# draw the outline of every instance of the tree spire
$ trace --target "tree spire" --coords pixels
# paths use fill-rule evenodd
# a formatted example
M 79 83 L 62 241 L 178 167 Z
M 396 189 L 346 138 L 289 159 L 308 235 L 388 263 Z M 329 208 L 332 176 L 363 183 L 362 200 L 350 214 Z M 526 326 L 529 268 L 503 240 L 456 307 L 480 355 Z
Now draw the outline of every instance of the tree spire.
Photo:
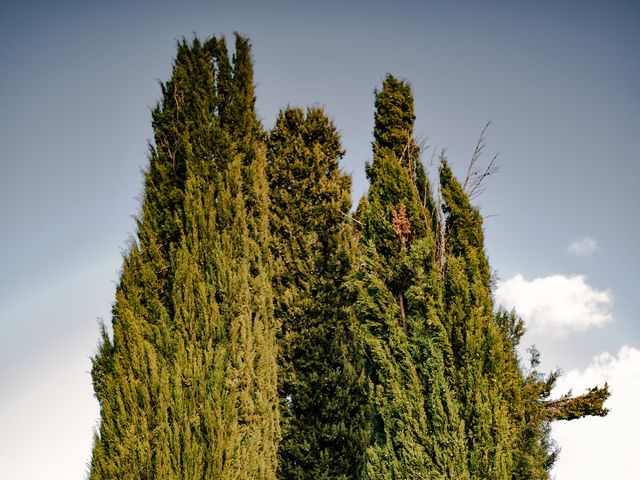
M 226 61 L 221 60 L 225 42 L 213 38 L 203 43 L 196 38 L 191 44 L 180 41 L 171 79 L 162 86 L 162 99 L 152 114 L 156 145 L 152 146 L 136 239 L 126 255 L 113 309 L 113 340 L 103 333 L 101 346 L 93 361 L 94 388 L 101 407 L 101 424 L 95 438 L 90 479 L 155 478 L 275 479 L 276 443 L 279 436 L 276 378 L 276 352 L 269 259 L 268 202 L 264 146 L 256 130 L 240 137 L 221 118 L 228 108 Z
M 282 439 L 279 449 L 279 479 L 357 478 L 362 468 L 367 432 L 367 417 L 360 346 L 352 308 L 353 295 L 347 288 L 347 281 L 355 262 L 353 231 L 346 214 L 350 209 L 350 177 L 340 171 L 338 162 L 344 153 L 337 130 L 321 108 L 302 109 L 289 107 L 281 111 L 269 136 L 269 174 L 271 189 L 275 303 L 276 317 L 280 323 L 279 390 L 281 413 Z

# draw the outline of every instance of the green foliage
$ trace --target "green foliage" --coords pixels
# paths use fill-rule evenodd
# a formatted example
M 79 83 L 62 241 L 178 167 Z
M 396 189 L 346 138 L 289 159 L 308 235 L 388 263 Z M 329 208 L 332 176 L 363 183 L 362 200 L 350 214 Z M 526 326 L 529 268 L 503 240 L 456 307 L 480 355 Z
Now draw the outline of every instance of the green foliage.
M 568 395 L 558 400 L 544 402 L 543 407 L 543 416 L 549 420 L 574 420 L 588 415 L 593 416 L 606 416 L 609 410 L 603 406 L 604 401 L 611 395 L 607 383 L 601 388 L 596 386 L 588 389 L 587 393 L 576 397 L 572 397 Z
M 228 61 L 219 61 L 226 54 L 223 40 L 180 42 L 171 80 L 162 85 L 163 98 L 152 114 L 156 147 L 152 147 L 137 238 L 126 255 L 113 309 L 113 341 L 105 333 L 93 367 L 94 388 L 101 407 L 100 431 L 96 433 L 90 479 L 186 478 L 275 479 L 277 439 L 279 435 L 276 378 L 276 351 L 268 241 L 268 183 L 265 175 L 266 155 L 251 99 L 253 86 L 241 84 L 252 79 L 248 41 L 237 36 L 236 52 L 244 52 L 234 71 L 231 89 L 222 83 L 229 81 Z M 222 73 L 217 83 L 214 73 Z
M 162 95 L 151 116 L 154 132 L 136 236 L 125 256 L 112 314 L 113 337 L 102 327 L 99 349 L 93 360 L 92 379 L 101 414 L 89 472 L 90 479 L 479 479 L 547 479 L 558 452 L 550 437 L 550 422 L 607 413 L 608 386 L 591 388 L 585 395 L 549 400 L 558 372 L 544 375 L 537 371 L 539 354 L 533 349 L 530 367 L 523 369 L 517 351 L 525 326 L 515 313 L 494 309 L 490 266 L 484 251 L 483 219 L 443 157 L 439 173 L 439 195 L 436 203 L 413 133 L 413 97 L 409 83 L 388 75 L 375 95 L 373 162 L 365 167 L 370 186 L 354 217 L 350 213 L 350 177 L 340 172 L 339 161 L 344 154 L 337 130 L 321 108 L 281 110 L 272 132 L 265 133 L 257 116 L 250 41 L 237 34 L 231 60 L 224 38 L 179 42 L 170 80 L 161 85 Z
M 412 168 L 410 161 L 415 162 L 419 153 L 413 138 L 413 129 L 415 117 L 412 92 L 409 84 L 388 74 L 384 81 L 382 91 L 375 91 L 374 142 L 373 147 L 374 157 L 380 158 L 392 154 L 406 168 Z
M 367 451 L 366 468 L 364 478 L 373 479 L 404 478 L 430 478 L 434 471 L 433 459 L 427 453 L 431 446 L 424 407 L 424 399 L 420 378 L 411 354 L 408 338 L 401 325 L 401 312 L 398 302 L 383 279 L 384 271 L 380 266 L 384 261 L 373 246 L 363 246 L 361 261 L 353 286 L 358 295 L 356 309 L 362 327 L 367 361 L 366 369 L 369 380 L 371 411 L 371 441 Z
M 289 108 L 281 111 L 269 138 L 269 176 L 271 189 L 275 308 L 280 327 L 278 373 L 282 434 L 279 450 L 279 479 L 339 479 L 356 478 L 362 467 L 367 430 L 361 352 L 352 309 L 352 295 L 346 288 L 346 280 L 352 269 L 355 254 L 352 228 L 349 221 L 351 178 L 340 172 L 338 161 L 343 152 L 336 129 L 321 109 Z
M 547 401 L 558 373 L 545 376 L 537 372 L 538 354 L 534 352 L 531 371 L 526 376 L 520 365 L 516 348 L 524 332 L 523 322 L 514 314 L 502 311 L 494 312 L 491 290 L 491 276 L 488 261 L 485 254 L 481 214 L 471 203 L 460 183 L 453 177 L 447 161 L 443 160 L 440 170 L 440 185 L 445 217 L 446 259 L 444 276 L 445 290 L 445 326 L 448 332 L 453 352 L 453 361 L 449 367 L 450 375 L 455 381 L 456 396 L 465 425 L 469 457 L 469 468 L 472 478 L 495 479 L 515 478 L 528 479 L 546 479 L 558 453 L 549 436 L 549 420 L 607 414 L 601 405 L 608 395 L 608 389 L 595 388 L 582 397 Z
M 448 331 L 453 352 L 453 362 L 450 366 L 451 377 L 454 381 L 461 414 L 464 419 L 469 456 L 469 470 L 472 478 L 499 479 L 509 478 L 513 469 L 513 446 L 515 442 L 515 431 L 507 397 L 512 394 L 511 389 L 518 389 L 519 369 L 513 352 L 505 342 L 505 335 L 494 320 L 490 286 L 490 272 L 488 262 L 484 253 L 482 219 L 477 209 L 472 206 L 460 183 L 454 178 L 445 159 L 440 168 L 440 182 L 446 220 L 446 263 L 444 279 L 445 285 L 445 324 Z
M 427 178 L 418 158 L 419 152 L 413 139 L 413 98 L 408 84 L 388 75 L 376 97 L 374 160 L 366 169 L 370 184 L 366 201 L 361 203 L 356 215 L 362 226 L 360 267 L 355 277 L 354 288 L 358 294 L 357 309 L 363 332 L 371 394 L 372 422 L 372 438 L 367 461 L 366 478 L 468 478 L 463 428 L 446 374 L 445 361 L 451 354 L 447 336 L 440 319 L 442 306 L 442 289 L 435 257 L 435 233 L 432 220 L 433 210 Z

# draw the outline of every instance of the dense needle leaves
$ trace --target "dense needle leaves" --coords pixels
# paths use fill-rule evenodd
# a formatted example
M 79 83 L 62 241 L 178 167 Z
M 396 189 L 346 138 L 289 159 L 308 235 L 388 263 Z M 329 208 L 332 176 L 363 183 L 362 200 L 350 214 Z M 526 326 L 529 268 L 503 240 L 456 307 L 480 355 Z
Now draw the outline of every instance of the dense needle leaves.
M 266 153 L 253 107 L 252 79 L 248 40 L 237 36 L 233 70 L 229 71 L 224 40 L 179 42 L 171 80 L 162 85 L 163 98 L 153 112 L 155 144 L 151 152 L 137 237 L 126 255 L 113 309 L 113 341 L 105 334 L 93 368 L 94 387 L 101 407 L 101 424 L 95 440 L 90 479 L 186 478 L 275 479 L 277 442 L 279 429 L 276 381 L 276 349 L 269 260 L 268 185 L 265 173 Z
M 435 257 L 436 238 L 431 210 L 419 191 L 416 172 L 421 170 L 419 151 L 413 139 L 413 96 L 407 83 L 388 75 L 384 82 L 382 90 L 376 93 L 376 107 L 372 164 L 366 167 L 371 186 L 366 198 L 361 203 L 357 217 L 362 226 L 360 267 L 355 276 L 354 287 L 358 293 L 357 311 L 362 328 L 370 387 L 372 439 L 368 450 L 366 478 L 468 478 L 463 426 L 445 369 L 445 359 L 451 355 L 447 336 L 441 321 L 442 299 L 441 277 Z M 423 188 L 429 186 L 423 177 Z
M 232 57 L 223 37 L 179 42 L 170 80 L 161 84 L 161 98 L 152 113 L 153 136 L 136 234 L 125 254 L 113 309 L 111 330 L 103 326 L 98 351 L 93 360 L 92 379 L 102 418 L 95 435 L 89 479 L 363 479 L 372 480 L 438 479 L 545 480 L 558 453 L 550 436 L 550 422 L 607 414 L 608 385 L 593 388 L 582 395 L 549 399 L 558 374 L 538 372 L 539 355 L 534 349 L 525 367 L 516 350 L 525 330 L 522 318 L 493 304 L 491 267 L 485 253 L 482 215 L 442 154 L 434 190 L 414 135 L 414 101 L 410 84 L 389 74 L 375 93 L 373 159 L 365 168 L 370 187 L 355 213 L 351 213 L 351 178 L 339 169 L 344 152 L 339 133 L 322 108 L 286 108 L 279 113 L 272 131 L 265 132 L 257 115 L 250 40 L 236 34 Z
M 280 113 L 269 138 L 269 176 L 271 191 L 275 308 L 280 327 L 280 347 L 278 380 L 281 412 L 282 437 L 279 448 L 279 479 L 339 479 L 356 478 L 362 466 L 367 429 L 362 362 L 352 307 L 352 295 L 345 282 L 352 270 L 355 256 L 353 233 L 349 219 L 351 178 L 340 172 L 338 161 L 343 152 L 336 129 L 321 109 L 287 108 Z

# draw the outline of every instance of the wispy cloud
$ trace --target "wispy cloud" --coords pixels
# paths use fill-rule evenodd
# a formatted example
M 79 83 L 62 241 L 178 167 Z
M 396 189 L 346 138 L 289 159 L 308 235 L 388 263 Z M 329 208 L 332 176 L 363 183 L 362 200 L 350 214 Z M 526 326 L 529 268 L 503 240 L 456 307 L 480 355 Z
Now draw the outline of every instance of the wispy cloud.
M 591 237 L 585 236 L 584 238 L 578 239 L 574 241 L 568 246 L 567 251 L 575 255 L 580 256 L 590 256 L 594 254 L 600 250 L 599 246 L 597 241 Z
M 495 294 L 497 302 L 508 309 L 515 309 L 523 318 L 529 331 L 561 336 L 573 331 L 583 331 L 593 327 L 599 327 L 613 320 L 610 310 L 613 299 L 609 292 L 596 289 L 588 284 L 585 276 L 579 275 L 572 276 L 556 275 L 526 280 L 520 273 L 512 278 L 499 283 Z
M 611 396 L 604 405 L 611 410 L 606 418 L 590 417 L 576 421 L 563 421 L 553 424 L 553 436 L 561 448 L 561 452 L 553 472 L 557 478 L 567 480 L 592 480 L 607 478 L 626 480 L 636 479 L 640 468 L 640 450 L 637 439 L 637 433 L 640 429 L 640 416 L 637 408 L 640 403 L 640 350 L 629 346 L 623 346 L 616 355 L 605 352 L 595 357 L 586 369 L 570 371 L 560 379 L 554 393 L 560 395 L 571 389 L 577 394 L 583 393 L 587 388 L 597 384 L 602 385 L 606 381 L 610 384 Z

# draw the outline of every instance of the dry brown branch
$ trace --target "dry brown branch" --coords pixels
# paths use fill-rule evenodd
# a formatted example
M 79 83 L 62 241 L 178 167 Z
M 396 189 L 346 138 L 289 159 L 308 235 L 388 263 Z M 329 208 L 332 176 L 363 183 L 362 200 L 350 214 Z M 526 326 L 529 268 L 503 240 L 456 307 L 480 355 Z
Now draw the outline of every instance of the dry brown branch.
M 170 143 L 164 135 L 161 138 L 161 144 L 164 148 L 166 152 L 172 160 L 172 163 L 175 171 L 176 165 L 176 154 L 171 148 Z
M 404 303 L 404 295 L 401 291 L 397 297 L 397 299 L 400 311 L 401 321 L 401 326 L 406 334 L 408 330 L 405 307 Z
M 392 227 L 394 232 L 398 238 L 400 243 L 401 249 L 404 249 L 406 246 L 408 238 L 411 233 L 411 227 L 409 219 L 407 213 L 405 204 L 401 204 L 397 210 L 393 207 L 392 214 Z
M 494 155 L 488 165 L 484 168 L 479 164 L 481 156 L 486 146 L 486 133 L 492 121 L 488 121 L 482 130 L 476 145 L 472 156 L 469 162 L 466 176 L 462 186 L 469 199 L 474 199 L 483 193 L 486 189 L 485 180 L 490 176 L 498 172 L 500 167 L 496 164 L 498 153 Z
M 361 226 L 363 226 L 362 222 L 361 222 L 355 218 L 351 215 L 344 212 L 345 211 L 340 210 L 340 213 L 348 219 L 356 223 Z

